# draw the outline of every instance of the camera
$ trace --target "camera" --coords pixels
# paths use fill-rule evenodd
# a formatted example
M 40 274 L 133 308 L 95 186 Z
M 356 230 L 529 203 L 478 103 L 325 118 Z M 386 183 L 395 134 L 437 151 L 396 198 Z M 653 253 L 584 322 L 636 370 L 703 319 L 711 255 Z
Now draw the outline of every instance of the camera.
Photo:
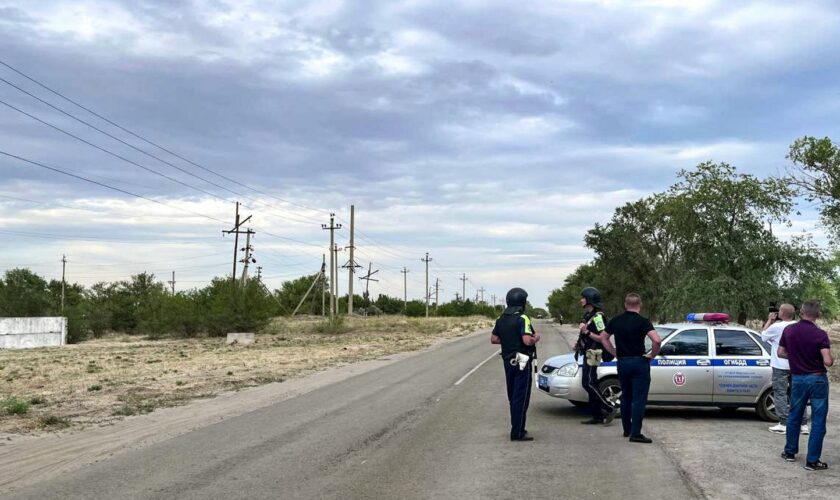
M 778 316 L 779 310 L 779 308 L 776 303 L 772 302 L 769 305 L 768 309 L 768 313 L 773 314 L 774 314 L 774 321 L 778 321 L 780 320 Z

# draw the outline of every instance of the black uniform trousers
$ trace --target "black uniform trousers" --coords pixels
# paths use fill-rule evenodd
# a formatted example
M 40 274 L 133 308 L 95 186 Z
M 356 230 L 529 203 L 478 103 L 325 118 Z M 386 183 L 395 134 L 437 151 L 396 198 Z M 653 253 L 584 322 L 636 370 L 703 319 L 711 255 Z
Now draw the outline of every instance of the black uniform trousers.
M 606 414 L 613 411 L 613 407 L 604 399 L 599 389 L 599 383 L 597 373 L 597 367 L 593 367 L 584 362 L 582 369 L 582 382 L 585 389 L 589 396 L 589 408 L 592 420 L 603 421 Z
M 532 361 L 528 362 L 524 370 L 520 370 L 518 365 L 512 366 L 508 360 L 503 360 L 506 378 L 507 393 L 509 402 L 511 423 L 511 428 L 510 437 L 513 439 L 523 438 L 525 431 L 526 415 L 529 405 L 532 381 Z
M 621 388 L 621 414 L 623 431 L 631 436 L 637 436 L 641 435 L 642 424 L 645 412 L 651 380 L 650 369 L 650 360 L 641 356 L 619 358 L 617 362 L 618 375 Z

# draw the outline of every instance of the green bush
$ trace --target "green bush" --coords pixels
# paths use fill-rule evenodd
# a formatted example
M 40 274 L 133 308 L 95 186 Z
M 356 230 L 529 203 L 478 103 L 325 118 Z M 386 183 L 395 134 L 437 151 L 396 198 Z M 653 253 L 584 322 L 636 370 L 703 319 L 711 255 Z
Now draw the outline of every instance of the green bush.
M 0 402 L 0 407 L 9 415 L 23 415 L 29 412 L 30 407 L 30 403 L 23 399 L 13 396 L 9 396 Z
M 328 319 L 318 324 L 315 329 L 318 333 L 333 334 L 339 334 L 349 332 L 349 327 L 345 323 L 344 316 L 339 315 L 330 320 Z

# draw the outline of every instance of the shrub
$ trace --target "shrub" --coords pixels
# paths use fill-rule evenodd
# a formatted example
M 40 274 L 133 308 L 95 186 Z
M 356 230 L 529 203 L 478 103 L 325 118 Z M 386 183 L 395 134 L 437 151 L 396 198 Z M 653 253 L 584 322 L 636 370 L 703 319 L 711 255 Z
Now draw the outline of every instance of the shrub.
M 328 320 L 318 323 L 315 329 L 318 333 L 337 334 L 346 333 L 350 329 L 345 323 L 344 316 L 339 315 L 330 320 Z
M 65 428 L 70 427 L 71 423 L 69 419 L 63 417 L 59 417 L 51 414 L 49 414 L 39 417 L 38 422 L 39 427 L 44 428 Z
M 101 391 L 102 387 L 100 384 L 96 384 L 92 385 L 87 388 L 88 392 L 90 392 Z
M 0 406 L 8 415 L 23 415 L 28 413 L 31 404 L 27 401 L 14 396 L 10 396 L 0 402 Z

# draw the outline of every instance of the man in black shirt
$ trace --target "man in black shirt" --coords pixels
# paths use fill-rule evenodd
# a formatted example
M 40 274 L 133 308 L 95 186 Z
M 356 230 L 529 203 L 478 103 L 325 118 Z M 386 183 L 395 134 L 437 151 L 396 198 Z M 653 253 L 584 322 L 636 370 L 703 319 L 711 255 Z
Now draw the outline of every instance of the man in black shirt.
M 624 304 L 625 312 L 609 321 L 602 343 L 607 350 L 617 357 L 618 372 L 621 389 L 621 417 L 624 434 L 631 442 L 650 443 L 653 441 L 641 433 L 642 425 L 650 384 L 650 361 L 660 352 L 661 340 L 650 321 L 639 314 L 642 306 L 641 298 L 638 294 L 632 293 L 626 296 Z M 646 353 L 645 337 L 649 337 L 653 343 L 651 353 Z M 609 336 L 615 336 L 615 346 L 614 348 Z
M 511 422 L 510 440 L 515 441 L 530 441 L 534 439 L 525 432 L 526 415 L 529 404 L 532 381 L 532 366 L 536 353 L 536 344 L 540 339 L 540 335 L 536 333 L 529 317 L 524 313 L 527 302 L 527 292 L 520 288 L 512 288 L 506 296 L 507 307 L 497 320 L 491 336 L 491 343 L 501 345 L 501 353 L 504 365 Z

